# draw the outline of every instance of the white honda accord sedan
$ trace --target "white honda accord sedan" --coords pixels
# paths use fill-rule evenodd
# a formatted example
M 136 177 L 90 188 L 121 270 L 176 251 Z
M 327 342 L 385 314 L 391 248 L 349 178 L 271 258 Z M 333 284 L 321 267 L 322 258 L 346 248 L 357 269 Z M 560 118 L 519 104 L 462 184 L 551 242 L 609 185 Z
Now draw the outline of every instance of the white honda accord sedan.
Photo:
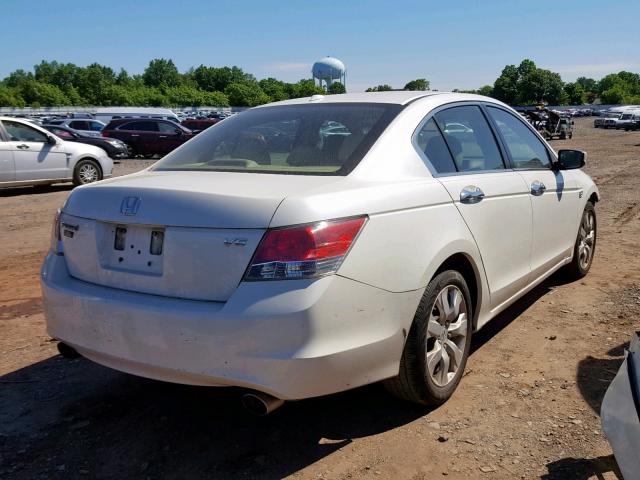
M 483 96 L 429 92 L 387 92 L 310 97 L 267 105 L 235 115 L 208 129 L 144 171 L 74 189 L 56 219 L 51 246 L 41 273 L 48 332 L 61 342 L 62 353 L 77 353 L 102 365 L 141 376 L 185 384 L 246 387 L 252 393 L 245 399 L 264 414 L 284 401 L 319 396 L 382 380 L 397 396 L 423 404 L 440 404 L 452 395 L 463 373 L 473 333 L 559 268 L 575 279 L 585 275 L 591 266 L 596 242 L 596 185 L 582 170 L 586 154 L 575 150 L 554 151 L 512 108 Z

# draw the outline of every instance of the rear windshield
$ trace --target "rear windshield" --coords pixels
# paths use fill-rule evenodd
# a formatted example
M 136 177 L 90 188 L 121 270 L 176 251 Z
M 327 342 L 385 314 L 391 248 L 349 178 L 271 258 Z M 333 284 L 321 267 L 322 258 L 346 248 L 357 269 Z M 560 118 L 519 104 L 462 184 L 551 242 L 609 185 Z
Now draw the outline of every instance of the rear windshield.
M 334 175 L 346 175 L 357 165 L 386 127 L 401 109 L 401 105 L 383 104 L 344 103 L 340 104 L 274 106 L 254 109 L 232 116 L 204 131 L 156 164 L 153 169 L 158 171 L 179 170 L 224 171 L 281 174 Z

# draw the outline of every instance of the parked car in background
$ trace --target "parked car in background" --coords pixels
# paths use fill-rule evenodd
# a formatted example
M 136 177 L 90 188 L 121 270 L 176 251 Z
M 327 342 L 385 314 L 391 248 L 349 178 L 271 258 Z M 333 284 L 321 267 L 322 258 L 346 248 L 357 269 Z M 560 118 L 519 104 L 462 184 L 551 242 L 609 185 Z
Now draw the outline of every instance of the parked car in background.
M 88 184 L 112 176 L 113 162 L 101 148 L 81 143 L 66 142 L 45 129 L 15 118 L 0 117 L 0 186 L 43 185 L 71 181 L 76 185 Z
M 624 127 L 625 131 L 640 130 L 640 114 L 634 116 L 633 120 Z
M 615 125 L 615 129 L 624 129 L 628 125 L 632 124 L 636 116 L 640 116 L 640 114 L 636 115 L 633 111 L 629 111 L 621 114 L 616 120 Z
M 187 128 L 192 131 L 197 132 L 205 130 L 210 127 L 214 125 L 220 121 L 220 119 L 213 118 L 199 119 L 188 118 L 180 122 L 182 126 Z
M 606 129 L 615 128 L 616 128 L 617 123 L 620 118 L 623 115 L 620 113 L 614 113 L 610 112 L 605 114 L 602 120 L 602 127 Z
M 163 155 L 170 152 L 190 139 L 195 135 L 192 131 L 173 121 L 156 119 L 120 119 L 111 121 L 101 133 L 105 137 L 119 139 L 127 145 L 132 156 L 141 155 L 149 158 L 157 154 Z
M 140 118 L 159 119 L 170 120 L 175 122 L 179 122 L 179 118 L 172 110 L 164 108 L 146 107 L 105 107 L 96 109 L 95 118 L 108 124 L 112 120 L 126 118 Z
M 48 121 L 48 125 L 53 125 L 67 127 L 82 133 L 95 136 L 100 136 L 100 133 L 104 128 L 106 124 L 98 120 L 88 119 L 64 118 L 66 119 L 54 119 Z
M 475 95 L 428 92 L 391 91 L 295 99 L 250 109 L 207 130 L 145 171 L 73 191 L 55 221 L 51 247 L 42 269 L 44 308 L 49 334 L 62 342 L 61 351 L 76 352 L 106 366 L 142 376 L 179 383 L 236 386 L 253 390 L 244 397 L 247 407 L 263 415 L 288 400 L 325 395 L 381 380 L 398 397 L 421 404 L 442 404 L 452 395 L 463 374 L 473 333 L 553 273 L 563 268 L 568 278 L 579 279 L 589 272 L 596 245 L 596 185 L 584 171 L 585 153 L 575 150 L 554 151 L 513 109 L 494 99 Z M 325 136 L 327 126 L 343 130 L 341 134 Z
M 95 146 L 103 149 L 111 159 L 121 159 L 128 158 L 130 154 L 128 147 L 125 143 L 117 139 L 93 136 L 67 127 L 55 125 L 45 125 L 42 127 L 65 141 L 82 143 Z

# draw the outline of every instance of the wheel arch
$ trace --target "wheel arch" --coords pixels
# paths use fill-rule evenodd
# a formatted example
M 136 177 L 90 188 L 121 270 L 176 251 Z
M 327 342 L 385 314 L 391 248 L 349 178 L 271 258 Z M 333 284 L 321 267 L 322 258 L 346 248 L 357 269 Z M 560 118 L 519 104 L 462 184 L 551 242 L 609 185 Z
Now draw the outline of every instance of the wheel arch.
M 473 325 L 474 331 L 477 327 L 477 322 L 482 303 L 483 295 L 482 287 L 483 285 L 481 272 L 478 266 L 469 253 L 459 252 L 450 255 L 441 263 L 434 273 L 429 281 L 441 273 L 448 270 L 454 270 L 458 272 L 464 277 L 470 292 L 473 309 Z
M 101 175 L 104 176 L 104 171 L 101 163 L 98 159 L 88 155 L 83 155 L 82 157 L 78 158 L 74 165 L 73 170 L 75 172 L 79 164 L 84 161 L 90 161 L 96 165 L 100 171 Z

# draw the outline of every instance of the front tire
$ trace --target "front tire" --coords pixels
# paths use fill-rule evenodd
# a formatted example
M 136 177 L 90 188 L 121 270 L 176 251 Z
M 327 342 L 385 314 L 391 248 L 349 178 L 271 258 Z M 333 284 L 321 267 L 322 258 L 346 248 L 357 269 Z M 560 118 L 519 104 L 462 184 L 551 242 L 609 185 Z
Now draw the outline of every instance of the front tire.
M 581 220 L 576 241 L 574 245 L 573 258 L 570 264 L 565 267 L 565 273 L 568 279 L 575 280 L 582 278 L 589 272 L 595 252 L 597 233 L 597 224 L 594 204 L 587 201 Z
M 81 160 L 76 166 L 74 170 L 73 180 L 74 186 L 84 185 L 98 181 L 102 179 L 102 172 L 98 164 L 92 160 Z
M 456 271 L 448 270 L 437 275 L 428 285 L 416 312 L 403 352 L 398 376 L 384 381 L 384 386 L 393 394 L 405 400 L 424 405 L 439 405 L 445 402 L 454 392 L 463 374 L 469 352 L 472 330 L 473 309 L 467 284 L 463 276 Z

